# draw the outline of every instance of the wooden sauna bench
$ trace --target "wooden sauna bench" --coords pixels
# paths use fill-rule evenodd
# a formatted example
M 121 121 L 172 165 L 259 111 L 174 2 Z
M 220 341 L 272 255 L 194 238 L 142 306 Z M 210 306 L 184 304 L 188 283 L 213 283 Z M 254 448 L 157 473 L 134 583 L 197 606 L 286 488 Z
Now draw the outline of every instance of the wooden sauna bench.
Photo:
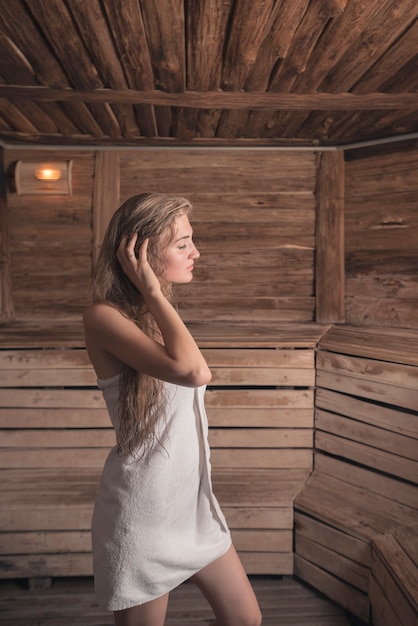
M 4 578 L 29 578 L 35 585 L 54 577 L 88 575 L 92 573 L 90 546 L 90 520 L 101 468 L 115 438 L 83 344 L 81 324 L 42 323 L 31 325 L 16 322 L 0 328 L 0 429 L 0 576 Z M 214 487 L 230 525 L 234 540 L 248 572 L 256 574 L 293 574 L 293 501 L 312 471 L 315 367 L 315 347 L 329 326 L 310 324 L 268 325 L 259 326 L 239 324 L 189 324 L 212 369 L 213 379 L 205 397 L 210 425 Z
M 418 331 L 383 328 L 359 328 L 335 325 L 319 342 L 316 365 L 315 457 L 313 473 L 295 501 L 295 574 L 366 622 L 372 617 L 374 626 L 418 626 Z

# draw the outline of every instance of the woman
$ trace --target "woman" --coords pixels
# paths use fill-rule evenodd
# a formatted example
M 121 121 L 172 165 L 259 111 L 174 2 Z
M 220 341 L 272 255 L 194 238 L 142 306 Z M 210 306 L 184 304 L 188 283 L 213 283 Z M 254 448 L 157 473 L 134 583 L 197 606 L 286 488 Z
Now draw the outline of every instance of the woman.
M 140 194 L 126 201 L 113 216 L 106 233 L 92 284 L 93 303 L 84 314 L 86 345 L 116 433 L 116 444 L 106 461 L 95 505 L 92 528 L 95 586 L 99 605 L 114 612 L 116 626 L 163 626 L 166 615 L 169 591 L 189 578 L 201 589 L 213 608 L 217 626 L 259 626 L 261 618 L 256 598 L 231 541 L 228 527 L 211 487 L 207 422 L 203 399 L 206 384 L 212 379 L 209 367 L 173 304 L 172 285 L 191 282 L 194 263 L 200 256 L 193 242 L 189 217 L 192 207 L 186 199 L 158 194 Z

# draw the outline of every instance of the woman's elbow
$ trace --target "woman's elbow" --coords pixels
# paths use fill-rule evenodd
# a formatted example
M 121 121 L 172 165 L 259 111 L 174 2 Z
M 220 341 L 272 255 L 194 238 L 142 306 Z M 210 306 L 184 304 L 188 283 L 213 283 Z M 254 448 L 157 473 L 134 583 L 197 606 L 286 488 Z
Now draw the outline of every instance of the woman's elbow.
M 212 379 L 212 374 L 208 366 L 204 367 L 201 367 L 194 370 L 189 374 L 189 382 L 190 386 L 194 387 L 198 387 L 209 384 Z

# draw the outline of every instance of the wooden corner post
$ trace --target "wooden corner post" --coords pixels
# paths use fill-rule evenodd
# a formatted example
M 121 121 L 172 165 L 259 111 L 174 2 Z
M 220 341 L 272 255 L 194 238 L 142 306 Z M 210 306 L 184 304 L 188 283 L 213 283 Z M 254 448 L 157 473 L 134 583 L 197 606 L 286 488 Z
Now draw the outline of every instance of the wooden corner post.
M 345 306 L 344 302 L 345 290 L 344 237 L 344 151 L 321 152 L 318 157 L 316 195 L 316 252 L 315 271 L 316 293 L 316 321 L 320 323 L 343 323 L 345 319 Z
M 119 152 L 102 150 L 95 153 L 95 167 L 93 197 L 93 246 L 92 255 L 93 267 L 96 263 L 106 229 L 113 214 L 119 206 L 120 194 L 120 157 Z
M 12 321 L 15 316 L 14 310 L 11 277 L 11 260 L 10 239 L 8 217 L 6 175 L 4 169 L 3 150 L 0 150 L 0 324 L 6 323 Z

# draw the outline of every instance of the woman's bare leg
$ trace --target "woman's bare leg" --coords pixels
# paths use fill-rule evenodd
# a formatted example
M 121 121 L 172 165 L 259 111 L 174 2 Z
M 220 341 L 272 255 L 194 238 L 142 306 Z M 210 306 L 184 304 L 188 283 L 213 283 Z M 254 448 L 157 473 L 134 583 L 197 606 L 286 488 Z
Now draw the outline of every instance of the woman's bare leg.
M 216 617 L 215 626 L 260 626 L 262 621 L 261 612 L 256 597 L 243 567 L 234 547 L 232 545 L 227 553 L 194 575 L 191 579 L 199 588 L 205 596 L 212 607 Z
M 115 625 L 118 626 L 163 626 L 165 621 L 169 596 L 169 594 L 165 594 L 165 595 L 153 600 L 140 605 L 119 611 L 114 611 Z

